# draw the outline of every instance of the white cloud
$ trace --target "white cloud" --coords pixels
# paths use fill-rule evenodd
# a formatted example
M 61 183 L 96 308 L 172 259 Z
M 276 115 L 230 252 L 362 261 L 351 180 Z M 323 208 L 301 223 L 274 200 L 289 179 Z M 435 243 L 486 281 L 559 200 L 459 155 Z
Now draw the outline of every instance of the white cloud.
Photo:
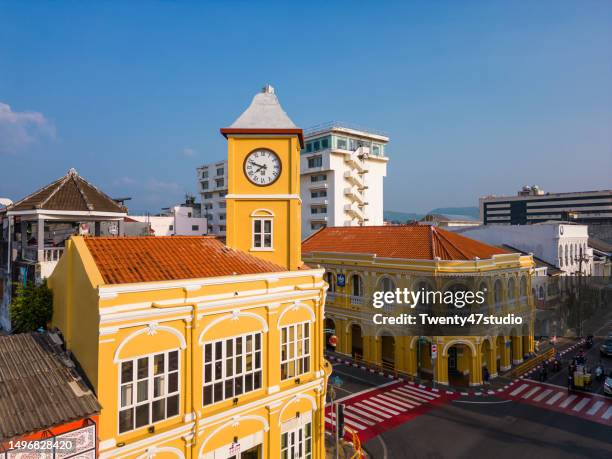
M 12 111 L 11 107 L 7 104 L 0 102 L 0 154 L 15 154 L 21 151 L 41 137 L 55 138 L 55 127 L 46 119 L 42 113 L 25 111 L 26 112 L 18 112 Z
M 184 156 L 189 157 L 193 157 L 195 154 L 196 153 L 194 149 L 190 148 L 184 148 L 182 153 L 183 153 Z

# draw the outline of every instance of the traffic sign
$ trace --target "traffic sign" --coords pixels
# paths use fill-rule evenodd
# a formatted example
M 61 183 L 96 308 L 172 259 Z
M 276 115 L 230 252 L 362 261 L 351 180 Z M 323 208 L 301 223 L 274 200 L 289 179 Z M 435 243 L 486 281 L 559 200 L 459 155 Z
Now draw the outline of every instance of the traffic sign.
M 432 344 L 431 347 L 431 357 L 432 359 L 436 359 L 437 357 L 437 346 L 436 344 Z
M 337 342 L 338 340 L 336 335 L 331 335 L 328 340 L 329 345 L 335 347 L 337 346 Z

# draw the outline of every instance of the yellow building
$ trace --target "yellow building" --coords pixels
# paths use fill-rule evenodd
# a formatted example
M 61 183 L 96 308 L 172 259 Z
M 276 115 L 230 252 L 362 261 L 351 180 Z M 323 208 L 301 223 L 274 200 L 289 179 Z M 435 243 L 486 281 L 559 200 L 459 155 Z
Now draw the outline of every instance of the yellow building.
M 524 356 L 534 352 L 533 331 L 533 300 L 531 284 L 534 263 L 531 256 L 526 256 L 478 242 L 455 233 L 427 225 L 406 225 L 402 226 L 324 228 L 305 240 L 302 247 L 304 261 L 312 266 L 319 265 L 326 269 L 325 279 L 329 284 L 326 307 L 325 336 L 337 335 L 338 346 L 328 348 L 391 372 L 434 379 L 441 384 L 477 386 L 481 385 L 485 366 L 493 378 L 523 361 Z M 407 334 L 404 325 L 375 325 L 372 316 L 380 310 L 389 316 L 395 316 L 408 311 L 394 302 L 386 303 L 381 310 L 373 308 L 373 293 L 393 291 L 399 288 L 414 291 L 484 291 L 485 303 L 457 310 L 452 304 L 449 309 L 462 314 L 479 313 L 501 316 L 511 314 L 522 317 L 524 324 L 512 326 L 490 326 L 479 336 L 414 336 Z M 431 344 L 437 345 L 437 360 L 431 360 Z
M 326 288 L 322 269 L 310 269 L 302 264 L 300 250 L 299 153 L 303 135 L 282 110 L 271 87 L 266 87 L 231 127 L 221 131 L 227 137 L 230 172 L 227 246 L 214 237 L 71 238 L 49 282 L 54 294 L 54 324 L 62 331 L 65 342 L 85 371 L 102 406 L 99 428 L 99 457 L 146 458 L 324 458 L 324 409 L 326 381 L 329 370 L 323 358 L 323 312 Z

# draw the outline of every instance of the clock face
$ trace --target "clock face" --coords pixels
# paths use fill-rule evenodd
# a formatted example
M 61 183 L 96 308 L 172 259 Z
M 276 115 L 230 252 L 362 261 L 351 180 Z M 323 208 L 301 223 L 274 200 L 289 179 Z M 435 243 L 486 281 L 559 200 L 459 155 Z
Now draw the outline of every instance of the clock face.
M 273 151 L 265 149 L 257 149 L 248 154 L 245 160 L 244 167 L 245 174 L 252 183 L 259 186 L 266 186 L 275 182 L 281 174 L 281 163 L 279 158 Z

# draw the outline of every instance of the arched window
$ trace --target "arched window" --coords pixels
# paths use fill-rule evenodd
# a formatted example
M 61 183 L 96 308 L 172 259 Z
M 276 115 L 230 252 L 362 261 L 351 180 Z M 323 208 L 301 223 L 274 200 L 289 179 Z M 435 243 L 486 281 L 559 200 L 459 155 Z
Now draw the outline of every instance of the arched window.
M 362 297 L 363 295 L 363 284 L 362 280 L 360 276 L 356 274 L 351 275 L 352 294 L 353 296 Z
M 252 243 L 251 250 L 258 251 L 269 251 L 273 250 L 273 221 L 274 215 L 271 211 L 264 209 L 258 209 L 251 213 L 252 225 Z
M 467 305 L 465 301 L 458 299 L 464 297 L 466 291 L 467 293 L 470 289 L 464 284 L 459 283 L 455 283 L 451 285 L 445 290 L 448 292 L 453 292 L 456 300 L 454 304 L 449 304 L 449 308 L 454 309 L 462 309 Z M 459 293 L 459 295 L 456 294 Z
M 502 297 L 502 284 L 500 279 L 497 279 L 494 284 L 494 298 L 496 309 L 496 310 L 500 310 L 501 309 Z
M 511 301 L 515 299 L 515 281 L 513 277 L 510 277 L 509 281 L 508 282 L 508 297 L 509 301 Z
M 525 298 L 527 294 L 527 280 L 525 276 L 522 276 L 520 282 L 520 296 L 521 298 Z
M 540 286 L 538 292 L 538 298 L 539 300 L 543 300 L 545 298 L 545 294 L 543 286 Z
M 332 292 L 331 293 L 335 292 L 336 283 L 335 282 L 335 277 L 333 273 L 329 271 L 325 273 L 325 281 L 329 284 L 329 288 L 328 292 Z
M 394 281 L 389 277 L 383 277 L 380 282 L 380 287 L 379 285 L 380 290 L 386 292 L 390 292 L 395 291 L 396 287 Z

